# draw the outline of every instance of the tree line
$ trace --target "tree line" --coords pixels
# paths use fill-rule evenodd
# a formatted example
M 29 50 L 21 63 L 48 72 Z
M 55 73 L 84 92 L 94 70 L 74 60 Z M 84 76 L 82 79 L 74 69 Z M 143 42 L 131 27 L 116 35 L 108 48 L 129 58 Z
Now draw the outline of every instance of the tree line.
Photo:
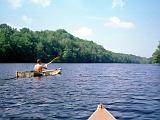
M 97 44 L 92 41 L 89 41 L 81 39 L 70 34 L 66 31 L 64 29 L 60 29 L 55 31 L 46 30 L 42 31 L 33 31 L 27 28 L 23 28 L 18 30 L 15 28 L 13 28 L 6 24 L 1 24 L 0 27 L 0 62 L 35 62 L 37 58 L 41 58 L 44 62 L 47 62 L 53 59 L 54 57 L 59 56 L 59 59 L 54 62 L 73 63 L 147 63 L 150 61 L 146 58 L 133 55 L 119 53 L 115 53 L 111 51 L 109 51 L 103 48 L 103 46 Z M 156 56 L 157 52 L 153 55 Z
M 152 55 L 152 59 L 151 57 L 152 60 L 152 63 L 159 63 L 160 65 L 160 41 L 159 44 L 156 50 Z

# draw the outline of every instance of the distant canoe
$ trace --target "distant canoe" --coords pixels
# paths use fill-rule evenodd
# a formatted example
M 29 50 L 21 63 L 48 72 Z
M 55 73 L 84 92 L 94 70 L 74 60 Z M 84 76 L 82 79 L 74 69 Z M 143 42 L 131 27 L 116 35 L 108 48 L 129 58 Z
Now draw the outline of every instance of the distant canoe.
M 61 68 L 57 68 L 59 69 L 47 70 L 42 72 L 30 71 L 25 71 L 19 72 L 21 71 L 16 72 L 16 77 L 19 78 L 31 77 L 35 77 L 46 76 L 51 76 L 59 74 L 61 74 Z
M 116 120 L 116 119 L 110 112 L 106 110 L 104 106 L 101 104 L 99 106 L 98 104 L 97 110 L 87 119 L 90 120 Z

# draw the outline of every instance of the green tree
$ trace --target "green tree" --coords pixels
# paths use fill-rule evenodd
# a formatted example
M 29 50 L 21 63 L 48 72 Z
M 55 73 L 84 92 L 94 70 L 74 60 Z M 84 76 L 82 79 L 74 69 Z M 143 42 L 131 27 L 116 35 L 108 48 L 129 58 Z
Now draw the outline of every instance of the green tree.
M 153 63 L 160 63 L 160 41 L 159 44 L 155 52 L 153 53 L 152 58 Z
M 47 30 L 43 31 L 33 31 L 27 28 L 23 28 L 19 30 L 12 28 L 9 26 L 5 24 L 1 24 L 0 27 L 0 62 L 35 62 L 37 58 L 41 58 L 45 62 L 47 62 L 57 56 L 60 56 L 58 60 L 58 62 L 65 62 L 92 63 L 124 63 L 147 63 L 148 59 L 133 55 L 124 54 L 120 53 L 115 53 L 107 50 L 103 48 L 103 46 L 97 44 L 92 41 L 89 41 L 81 39 L 70 34 L 66 31 L 64 29 L 60 29 L 55 31 L 51 31 Z M 158 60 L 158 56 L 159 50 L 155 50 L 157 51 L 153 54 L 155 61 Z
M 6 24 L 1 24 L 0 27 L 0 61 L 7 61 L 5 62 L 10 61 L 9 57 L 11 54 L 10 50 L 11 51 L 12 51 L 11 40 L 12 42 L 10 35 L 11 37 L 12 33 L 13 35 L 16 30 L 11 28 L 11 27 Z

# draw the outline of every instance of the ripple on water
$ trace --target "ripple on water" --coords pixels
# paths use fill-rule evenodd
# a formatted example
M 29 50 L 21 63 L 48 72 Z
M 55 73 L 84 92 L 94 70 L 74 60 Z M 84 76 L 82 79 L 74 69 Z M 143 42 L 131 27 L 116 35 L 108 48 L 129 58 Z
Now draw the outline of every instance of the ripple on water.
M 160 112 L 160 93 L 159 95 L 160 75 L 159 77 L 160 66 L 152 65 L 123 64 L 54 64 L 49 65 L 54 68 L 57 67 L 63 67 L 62 75 L 58 76 L 47 77 L 43 77 L 39 79 L 35 78 L 27 78 L 10 80 L 4 81 L 0 81 L 0 119 L 6 120 L 10 119 L 17 120 L 23 120 L 21 119 L 30 120 L 70 120 L 85 120 L 95 111 L 98 104 L 102 102 L 111 113 L 119 120 L 148 120 L 150 119 L 159 120 Z M 13 64 L 5 65 L 1 64 L 3 69 L 0 75 L 4 77 L 10 76 L 14 76 L 16 69 L 21 70 L 31 69 L 32 64 Z

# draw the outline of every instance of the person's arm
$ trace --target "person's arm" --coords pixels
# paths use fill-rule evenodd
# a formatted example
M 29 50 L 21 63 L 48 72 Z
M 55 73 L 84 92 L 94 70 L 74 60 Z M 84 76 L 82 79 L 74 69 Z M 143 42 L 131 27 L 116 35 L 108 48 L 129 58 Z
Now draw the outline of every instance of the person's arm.
M 44 64 L 43 67 L 45 69 L 47 69 L 48 66 L 46 65 L 48 64 Z

